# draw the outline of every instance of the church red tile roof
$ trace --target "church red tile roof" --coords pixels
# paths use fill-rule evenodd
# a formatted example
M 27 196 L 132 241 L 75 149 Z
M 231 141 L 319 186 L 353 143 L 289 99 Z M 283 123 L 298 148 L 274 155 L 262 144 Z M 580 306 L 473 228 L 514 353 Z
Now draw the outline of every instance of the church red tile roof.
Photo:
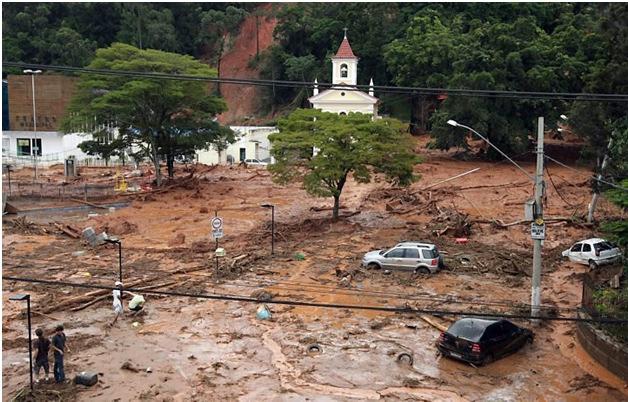
M 345 36 L 344 38 L 335 56 L 335 57 L 340 58 L 357 58 L 354 54 L 347 38 Z

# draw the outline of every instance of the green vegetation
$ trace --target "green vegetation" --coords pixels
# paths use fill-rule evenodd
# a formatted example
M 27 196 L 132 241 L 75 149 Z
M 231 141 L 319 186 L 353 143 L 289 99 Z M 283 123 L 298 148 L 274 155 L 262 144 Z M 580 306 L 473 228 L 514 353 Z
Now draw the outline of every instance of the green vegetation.
M 417 178 L 413 173 L 413 166 L 420 161 L 413 152 L 411 138 L 404 131 L 401 123 L 393 119 L 379 119 L 373 121 L 371 116 L 358 113 L 350 113 L 347 117 L 312 109 L 298 109 L 285 118 L 280 120 L 278 124 L 280 132 L 269 136 L 272 146 L 271 153 L 277 162 L 269 167 L 274 179 L 281 184 L 300 180 L 308 193 L 320 197 L 334 197 L 333 218 L 337 220 L 340 206 L 340 197 L 349 174 L 359 183 L 369 183 L 373 173 L 383 173 L 393 184 L 408 185 Z
M 199 58 L 207 56 L 213 61 L 218 50 L 212 45 L 223 38 L 208 37 L 226 18 L 230 21 L 226 28 L 235 32 L 238 19 L 234 15 L 240 18 L 250 9 L 254 8 L 257 4 L 223 3 L 3 3 L 3 61 L 21 61 L 31 63 L 84 66 L 90 63 L 97 48 L 107 47 L 116 41 L 129 44 L 142 49 L 154 49 L 186 54 Z M 3 73 L 18 72 L 9 70 Z
M 120 130 L 120 146 L 136 146 L 154 163 L 157 177 L 157 184 L 161 186 L 161 175 L 159 167 L 159 155 L 165 155 L 169 177 L 173 176 L 174 156 L 187 154 L 199 149 L 206 149 L 214 143 L 223 144 L 234 140 L 233 132 L 214 121 L 215 115 L 227 109 L 224 101 L 216 96 L 210 96 L 207 83 L 200 81 L 165 80 L 129 77 L 83 74 L 77 86 L 77 93 L 72 100 L 61 128 L 67 133 L 86 121 L 95 122 L 94 134 L 102 136 L 102 126 L 115 126 Z M 155 50 L 141 50 L 129 45 L 117 43 L 108 48 L 98 50 L 89 68 L 123 71 L 169 73 L 196 76 L 215 76 L 215 70 L 191 57 Z M 93 152 L 110 152 L 105 145 Z
M 628 287 L 625 283 L 621 289 L 604 288 L 594 291 L 593 298 L 594 306 L 597 311 L 604 316 L 616 319 L 628 319 Z M 603 330 L 624 342 L 628 342 L 628 326 L 624 325 L 602 325 Z

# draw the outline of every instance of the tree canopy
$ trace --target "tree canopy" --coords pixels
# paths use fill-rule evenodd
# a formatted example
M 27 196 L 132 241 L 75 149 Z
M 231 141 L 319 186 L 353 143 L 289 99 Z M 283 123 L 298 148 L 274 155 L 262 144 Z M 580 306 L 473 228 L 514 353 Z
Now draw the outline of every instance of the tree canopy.
M 351 113 L 346 116 L 309 109 L 297 109 L 287 117 L 278 121 L 279 132 L 269 136 L 272 146 L 271 153 L 277 162 L 268 167 L 278 183 L 301 182 L 309 194 L 320 197 L 334 197 L 333 219 L 338 218 L 340 196 L 350 173 L 357 183 L 369 183 L 373 173 L 382 173 L 392 184 L 407 185 L 418 178 L 413 174 L 413 166 L 420 161 L 413 151 L 412 141 L 399 121 L 392 119 L 384 119 L 372 120 L 372 116 L 358 113 Z
M 444 12 L 438 7 L 424 9 L 415 15 L 403 38 L 395 39 L 386 49 L 385 57 L 398 85 L 492 90 L 560 92 L 581 92 L 591 63 L 602 52 L 601 39 L 594 31 L 595 15 L 591 9 L 574 10 L 574 6 L 566 3 L 537 5 L 537 4 L 510 4 L 472 5 L 457 13 Z M 500 148 L 507 152 L 520 153 L 527 149 L 529 133 L 533 132 L 535 116 L 544 116 L 550 124 L 567 111 L 568 105 L 560 101 L 456 96 L 452 94 L 439 105 L 431 120 L 435 145 L 442 149 L 459 146 L 466 147 L 465 134 L 462 130 L 455 130 L 445 124 L 448 119 L 455 119 L 484 133 Z M 497 156 L 492 150 L 488 155 Z
M 66 132 L 71 132 L 86 121 L 94 122 L 92 132 L 101 132 L 103 126 L 116 126 L 125 145 L 130 144 L 143 150 L 155 165 L 158 183 L 160 185 L 159 155 L 165 155 L 170 175 L 174 174 L 172 169 L 175 156 L 193 152 L 198 149 L 206 149 L 215 142 L 233 141 L 233 133 L 227 128 L 220 126 L 215 120 L 215 115 L 227 109 L 224 101 L 219 97 L 210 95 L 208 84 L 201 81 L 150 79 L 142 77 L 83 74 L 77 86 L 77 93 L 72 99 L 61 128 Z M 142 50 L 129 45 L 117 43 L 110 47 L 98 50 L 89 68 L 122 71 L 167 73 L 195 76 L 215 76 L 215 70 L 191 57 L 155 50 Z

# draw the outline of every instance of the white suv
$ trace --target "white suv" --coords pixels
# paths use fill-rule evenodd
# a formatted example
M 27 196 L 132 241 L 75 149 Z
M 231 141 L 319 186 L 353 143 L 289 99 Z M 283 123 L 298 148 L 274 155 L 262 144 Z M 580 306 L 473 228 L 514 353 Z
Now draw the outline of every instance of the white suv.
M 428 274 L 438 272 L 444 265 L 443 259 L 440 255 L 437 248 L 434 244 L 415 242 L 402 242 L 388 250 L 376 250 L 365 254 L 362 261 L 362 266 L 370 268 L 381 268 L 393 270 L 398 270 L 411 271 L 417 273 Z
M 563 257 L 568 257 L 570 261 L 587 265 L 592 269 L 596 268 L 600 265 L 611 264 L 621 260 L 622 254 L 619 248 L 606 240 L 599 238 L 586 239 L 575 244 L 569 249 L 562 252 Z

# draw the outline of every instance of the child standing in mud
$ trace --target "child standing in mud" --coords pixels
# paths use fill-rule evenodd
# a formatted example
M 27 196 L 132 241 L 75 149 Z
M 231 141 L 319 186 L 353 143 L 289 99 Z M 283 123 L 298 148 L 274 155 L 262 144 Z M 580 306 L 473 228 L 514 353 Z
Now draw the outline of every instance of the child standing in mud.
M 51 343 L 49 339 L 45 337 L 42 329 L 38 328 L 35 332 L 38 338 L 34 342 L 34 348 L 36 351 L 35 363 L 34 370 L 37 377 L 37 382 L 41 381 L 40 380 L 40 371 L 42 367 L 44 370 L 46 383 L 49 379 L 49 362 L 48 357 Z

